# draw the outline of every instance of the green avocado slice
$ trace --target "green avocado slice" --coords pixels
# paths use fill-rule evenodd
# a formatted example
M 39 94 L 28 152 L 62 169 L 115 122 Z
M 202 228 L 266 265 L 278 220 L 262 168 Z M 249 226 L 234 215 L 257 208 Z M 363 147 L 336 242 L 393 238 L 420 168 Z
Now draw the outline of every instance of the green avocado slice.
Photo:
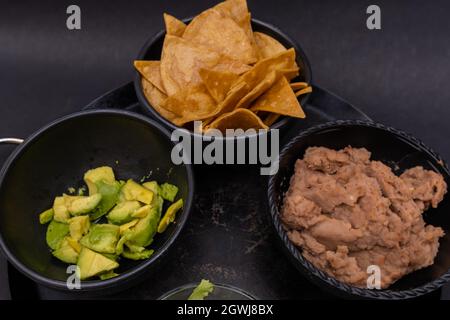
M 78 267 L 79 267 L 80 279 L 84 280 L 97 275 L 113 270 L 119 266 L 117 262 L 107 258 L 101 254 L 95 252 L 87 248 L 83 247 L 79 255 L 77 263 Z
M 64 238 L 69 232 L 69 226 L 70 225 L 53 220 L 52 220 L 48 226 L 47 228 L 46 237 L 46 241 L 48 245 L 51 249 L 55 250 L 59 248 Z
M 84 246 L 97 252 L 104 253 L 109 253 L 113 254 L 116 250 L 116 246 L 119 239 L 120 231 L 120 227 L 110 224 L 95 224 L 91 226 L 91 227 L 87 235 L 80 240 L 80 244 Z

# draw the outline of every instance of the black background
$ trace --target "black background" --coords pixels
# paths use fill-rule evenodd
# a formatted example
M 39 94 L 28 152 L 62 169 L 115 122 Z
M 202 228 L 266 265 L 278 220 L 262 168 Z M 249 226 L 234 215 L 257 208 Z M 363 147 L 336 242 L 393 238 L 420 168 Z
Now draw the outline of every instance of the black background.
M 342 1 L 248 0 L 253 17 L 277 26 L 300 44 L 311 61 L 314 82 L 343 97 L 358 107 L 375 120 L 410 132 L 441 154 L 444 159 L 450 160 L 449 90 L 450 72 L 450 1 Z M 132 62 L 146 39 L 163 27 L 162 13 L 167 12 L 180 18 L 194 15 L 218 2 L 198 0 L 192 1 L 110 1 L 10 1 L 0 0 L 0 136 L 26 137 L 32 132 L 55 118 L 78 110 L 97 96 L 132 79 L 133 71 Z M 69 32 L 66 27 L 66 7 L 74 3 L 82 8 L 82 30 Z M 366 28 L 366 7 L 375 2 L 382 10 L 382 30 L 371 31 Z M 3 146 L 0 150 L 0 161 L 4 160 L 11 148 Z

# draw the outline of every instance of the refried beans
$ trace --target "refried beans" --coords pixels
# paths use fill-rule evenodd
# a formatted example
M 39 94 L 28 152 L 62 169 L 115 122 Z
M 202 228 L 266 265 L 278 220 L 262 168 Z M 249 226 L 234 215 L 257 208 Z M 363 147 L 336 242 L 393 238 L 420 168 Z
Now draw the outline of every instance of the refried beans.
M 294 244 L 302 249 L 303 256 L 318 268 L 341 281 L 359 287 L 366 287 L 368 266 L 375 265 L 381 269 L 381 287 L 386 288 L 406 274 L 433 264 L 439 245 L 439 238 L 445 234 L 441 228 L 425 224 L 422 213 L 430 207 L 436 208 L 446 193 L 447 187 L 442 175 L 418 166 L 407 170 L 397 177 L 388 166 L 379 161 L 370 161 L 371 154 L 367 149 L 350 147 L 337 151 L 321 147 L 311 147 L 306 150 L 303 160 L 296 160 L 295 172 L 290 181 L 290 186 L 284 200 L 281 216 L 289 238 Z

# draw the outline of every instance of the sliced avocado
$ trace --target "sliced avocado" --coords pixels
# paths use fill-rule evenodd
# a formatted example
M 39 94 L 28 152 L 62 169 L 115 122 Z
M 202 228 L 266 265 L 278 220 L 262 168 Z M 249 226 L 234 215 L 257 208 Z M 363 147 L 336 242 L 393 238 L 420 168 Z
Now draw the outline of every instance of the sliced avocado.
M 131 252 L 126 250 L 122 253 L 123 257 L 128 258 L 126 259 L 137 260 L 148 259 L 154 252 L 155 251 L 151 249 L 149 250 L 145 250 L 141 252 Z
M 117 201 L 119 193 L 121 189 L 122 185 L 121 183 L 116 181 L 112 183 L 108 182 L 102 180 L 96 183 L 97 188 L 98 192 L 102 195 L 102 199 L 98 205 L 90 214 L 91 220 L 95 220 L 101 217 L 114 207 Z
M 124 199 L 129 201 L 134 200 L 136 200 L 146 204 L 151 204 L 153 199 L 153 192 L 146 188 L 142 187 L 142 186 L 131 179 L 129 179 L 123 187 L 121 191 L 122 194 Z
M 84 180 L 88 187 L 89 192 L 89 196 L 94 194 L 99 193 L 97 183 L 101 181 L 103 181 L 108 182 L 112 184 L 116 182 L 113 170 L 111 167 L 106 166 L 102 166 L 94 169 L 88 170 L 84 175 Z
M 128 241 L 125 243 L 127 244 L 144 247 L 148 246 L 152 241 L 155 234 L 157 230 L 158 223 L 160 219 L 160 212 L 158 208 L 147 205 L 145 207 L 148 212 L 145 218 L 140 219 L 137 224 L 125 233 L 128 237 Z
M 134 226 L 138 223 L 139 219 L 135 219 L 125 224 L 121 225 L 119 229 L 120 229 L 120 235 L 122 235 L 128 230 L 132 227 Z
M 126 223 L 132 220 L 133 219 L 132 215 L 137 209 L 141 208 L 141 206 L 140 202 L 136 201 L 126 201 L 118 204 L 111 210 L 107 216 L 109 222 L 114 224 L 119 225 Z
M 69 263 L 73 264 L 77 263 L 78 256 L 78 252 L 70 245 L 68 240 L 66 239 L 68 238 L 64 238 L 61 243 L 60 247 L 56 250 L 52 252 L 53 256 L 66 263 Z
M 122 254 L 124 250 L 124 246 L 126 242 L 129 238 L 131 234 L 131 231 L 127 230 L 122 236 L 117 243 L 116 247 L 115 252 L 116 255 L 120 255 Z
M 70 236 L 65 238 L 71 247 L 78 253 L 81 251 L 81 245 L 80 245 L 78 240 L 76 240 Z
M 48 226 L 46 234 L 46 241 L 48 245 L 51 249 L 55 250 L 59 248 L 64 238 L 69 232 L 69 225 L 64 223 L 58 222 L 54 220 L 52 220 Z
M 175 218 L 176 214 L 183 206 L 183 201 L 184 200 L 180 199 L 174 203 L 170 206 L 169 207 L 163 217 L 159 223 L 157 231 L 159 232 L 157 233 L 162 233 L 165 231 L 169 224 L 173 222 Z
M 93 195 L 85 197 L 80 197 L 71 202 L 67 207 L 68 210 L 70 214 L 75 216 L 80 215 L 86 214 L 94 210 L 100 202 L 102 199 L 102 194 L 98 193 Z
M 84 280 L 93 276 L 110 271 L 118 267 L 119 265 L 118 263 L 106 257 L 87 248 L 83 247 L 79 255 L 77 263 L 80 273 L 80 279 Z
M 151 182 L 146 182 L 142 184 L 142 186 L 148 189 L 154 193 L 155 195 L 159 195 L 161 192 L 161 188 L 156 181 L 149 181 Z
M 63 196 L 61 197 L 56 197 L 54 200 L 53 206 L 54 214 L 53 219 L 59 222 L 67 223 L 68 219 L 69 221 L 70 216 L 69 212 L 66 206 L 66 202 L 64 197 Z
M 118 274 L 113 271 L 109 271 L 105 273 L 99 275 L 100 280 L 105 280 L 113 278 L 118 276 L 120 274 Z
M 111 224 L 95 224 L 91 226 L 91 227 L 87 235 L 80 240 L 80 244 L 95 251 L 102 253 L 115 253 L 117 243 L 119 239 L 120 230 L 119 227 Z
M 143 206 L 145 207 L 140 208 L 131 214 L 131 217 L 134 218 L 145 218 L 149 212 L 147 206 Z
M 119 256 L 115 254 L 103 253 L 101 254 L 109 259 L 116 261 L 119 259 Z
M 53 207 L 43 212 L 39 215 L 39 218 L 40 224 L 45 224 L 49 222 L 53 219 L 54 213 Z
M 69 228 L 71 237 L 77 241 L 81 239 L 86 233 L 87 235 L 90 225 L 90 221 L 89 216 L 76 216 L 78 217 L 74 217 L 69 220 Z
M 164 199 L 173 202 L 178 192 L 178 187 L 174 185 L 167 183 L 165 183 L 161 185 L 161 195 L 163 198 Z

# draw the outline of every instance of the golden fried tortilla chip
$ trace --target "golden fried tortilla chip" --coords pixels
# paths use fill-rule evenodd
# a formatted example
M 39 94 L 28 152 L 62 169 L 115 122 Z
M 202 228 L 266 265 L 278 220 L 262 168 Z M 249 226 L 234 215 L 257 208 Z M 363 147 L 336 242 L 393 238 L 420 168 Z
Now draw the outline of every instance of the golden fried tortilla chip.
M 248 18 L 249 10 L 248 12 L 247 0 L 227 0 L 223 2 L 216 5 L 216 6 L 212 8 L 219 12 L 224 16 L 228 16 L 232 18 L 238 25 L 242 26 L 243 22 Z
M 223 71 L 218 71 L 206 69 L 200 69 L 199 72 L 201 78 L 204 84 L 213 98 L 219 103 L 225 99 L 225 97 L 230 90 L 231 86 L 236 80 L 239 76 L 231 72 Z
M 222 115 L 213 121 L 206 129 L 217 129 L 223 132 L 227 129 L 241 129 L 246 130 L 251 128 L 258 129 L 269 129 L 256 114 L 251 111 L 247 109 L 237 109 L 233 111 Z
M 273 71 L 266 75 L 264 79 L 260 82 L 249 92 L 240 100 L 236 107 L 237 108 L 246 108 L 257 98 L 269 89 L 280 77 L 284 76 L 288 80 L 292 79 L 298 75 L 298 69 L 278 69 Z
M 290 83 L 291 88 L 295 91 L 308 87 L 308 83 L 304 82 L 292 82 L 294 83 Z
M 165 91 L 164 87 L 162 83 L 160 71 L 160 61 L 151 61 L 141 60 L 137 60 L 133 62 L 135 67 L 143 77 L 149 81 L 155 86 L 162 92 L 165 93 Z
M 236 108 L 246 108 L 257 98 L 270 88 L 276 81 L 276 80 L 282 76 L 282 74 L 278 72 L 274 71 L 273 71 L 268 74 L 257 85 L 240 100 L 236 106 Z
M 145 78 L 142 78 L 142 86 L 143 92 L 145 96 L 148 101 L 152 106 L 161 116 L 170 121 L 173 122 L 178 118 L 175 114 L 168 110 L 167 110 L 161 106 L 168 97 L 155 86 Z
M 263 58 L 268 58 L 276 55 L 286 50 L 286 48 L 278 41 L 272 37 L 263 33 L 259 32 L 254 32 L 254 37 L 259 53 L 260 58 L 265 59 Z
M 297 67 L 295 61 L 295 50 L 292 48 L 283 52 L 282 52 L 275 56 L 261 60 L 257 63 L 247 72 L 240 77 L 233 86 L 238 84 L 240 82 L 245 82 L 250 88 L 254 88 L 269 74 L 274 71 L 286 69 L 287 70 L 293 70 Z
M 281 115 L 280 114 L 270 113 L 264 118 L 263 123 L 270 127 L 273 124 L 278 120 Z
M 251 68 L 241 62 L 223 56 L 216 52 L 195 45 L 184 39 L 175 36 L 167 35 L 164 42 L 164 49 L 162 54 L 160 70 L 163 85 L 166 91 L 169 96 L 188 86 L 198 84 L 202 82 L 201 78 L 198 71 L 203 68 L 212 70 L 223 71 L 240 74 L 245 72 Z
M 181 37 L 183 34 L 186 28 L 186 24 L 182 21 L 166 13 L 164 13 L 164 19 L 166 30 L 166 34 Z
M 209 9 L 196 16 L 187 27 L 183 35 L 183 38 L 197 45 L 206 47 L 210 50 L 215 51 L 235 60 L 240 61 L 245 64 L 251 64 L 257 62 L 257 56 L 251 41 L 246 33 L 234 20 L 229 17 L 222 15 L 214 9 Z
M 217 109 L 217 103 L 211 96 L 205 86 L 201 83 L 196 85 L 190 85 L 167 98 L 161 106 L 177 115 L 178 119 L 174 122 L 179 126 L 191 121 L 207 119 L 215 113 Z
M 252 112 L 261 111 L 265 111 L 297 118 L 305 118 L 305 115 L 294 93 L 285 77 L 281 77 L 272 87 L 255 101 L 251 108 Z
M 295 92 L 295 95 L 298 97 L 307 93 L 308 93 L 312 92 L 312 88 L 313 87 L 309 86 L 305 88 Z

